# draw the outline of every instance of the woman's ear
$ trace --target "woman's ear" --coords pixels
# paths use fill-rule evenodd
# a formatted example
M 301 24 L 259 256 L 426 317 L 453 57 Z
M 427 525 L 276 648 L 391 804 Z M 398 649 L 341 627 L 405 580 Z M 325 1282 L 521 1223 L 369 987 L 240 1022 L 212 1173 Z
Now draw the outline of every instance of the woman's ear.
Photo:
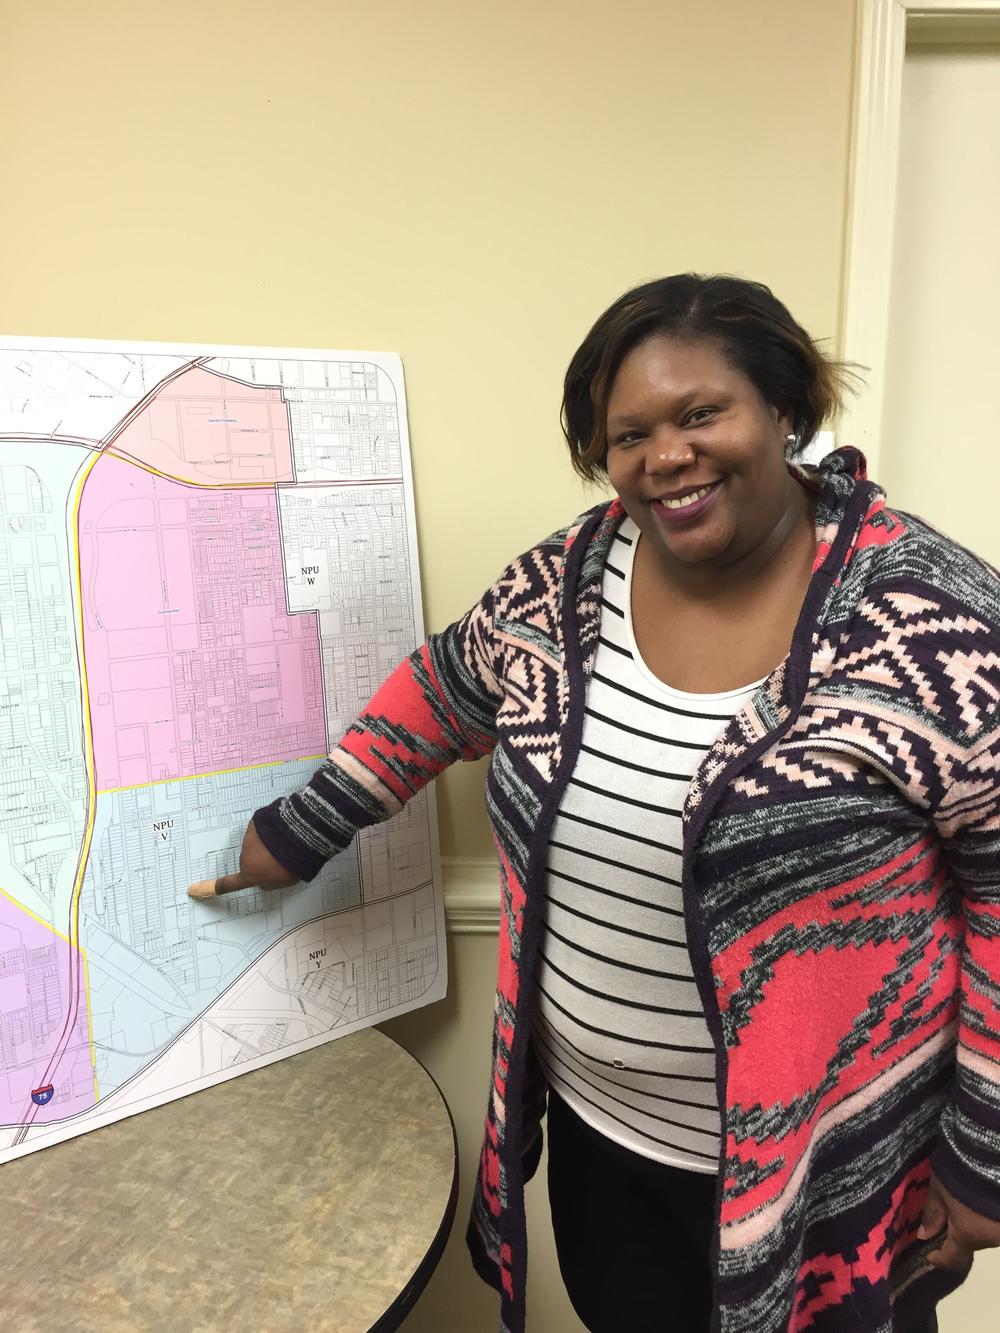
M 799 446 L 800 442 L 796 431 L 792 415 L 788 412 L 771 405 L 770 412 L 775 423 L 776 431 L 781 441 L 784 452 L 790 456 Z
M 791 413 L 774 405 L 769 405 L 769 409 L 777 428 L 783 437 L 795 433 L 794 426 L 793 417 Z

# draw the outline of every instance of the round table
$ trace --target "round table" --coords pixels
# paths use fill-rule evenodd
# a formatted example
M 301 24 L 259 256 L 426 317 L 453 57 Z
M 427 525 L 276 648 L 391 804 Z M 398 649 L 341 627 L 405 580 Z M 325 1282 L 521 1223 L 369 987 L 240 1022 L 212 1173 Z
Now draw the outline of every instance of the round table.
M 0 1305 L 5 1329 L 67 1329 L 77 1333 L 212 1333 L 273 1333 L 310 1328 L 339 1333 L 394 1330 L 420 1294 L 441 1255 L 454 1216 L 457 1191 L 456 1140 L 450 1114 L 436 1085 L 419 1063 L 390 1039 L 370 1028 L 0 1167 Z

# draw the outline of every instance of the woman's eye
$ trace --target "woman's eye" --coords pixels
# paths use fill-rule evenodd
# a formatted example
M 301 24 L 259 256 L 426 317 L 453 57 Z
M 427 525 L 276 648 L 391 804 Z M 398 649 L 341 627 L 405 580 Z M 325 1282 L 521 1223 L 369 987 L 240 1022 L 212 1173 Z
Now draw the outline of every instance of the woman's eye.
M 704 407 L 695 410 L 688 414 L 684 424 L 700 424 L 709 419 L 714 415 L 716 409 L 711 407 Z
M 615 444 L 620 447 L 627 447 L 639 441 L 642 437 L 641 432 L 636 431 L 632 431 L 618 435 L 615 439 Z

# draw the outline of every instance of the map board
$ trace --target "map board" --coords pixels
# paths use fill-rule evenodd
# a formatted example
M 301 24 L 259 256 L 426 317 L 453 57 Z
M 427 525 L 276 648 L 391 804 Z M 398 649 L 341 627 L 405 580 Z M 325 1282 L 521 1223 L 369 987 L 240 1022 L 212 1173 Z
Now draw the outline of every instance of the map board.
M 447 982 L 434 798 L 426 790 L 393 820 L 363 833 L 311 883 L 275 892 L 247 891 L 196 903 L 186 886 L 236 869 L 241 838 L 252 811 L 303 784 L 387 674 L 423 637 L 403 378 L 398 357 L 361 352 L 105 343 L 6 338 L 0 349 L 0 1163 L 440 998 Z

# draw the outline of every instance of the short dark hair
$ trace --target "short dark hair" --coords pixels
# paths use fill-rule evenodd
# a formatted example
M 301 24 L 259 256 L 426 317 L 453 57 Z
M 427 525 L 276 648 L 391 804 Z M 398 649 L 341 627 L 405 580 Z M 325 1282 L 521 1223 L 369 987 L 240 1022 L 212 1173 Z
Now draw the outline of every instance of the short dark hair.
M 656 280 L 628 291 L 600 316 L 572 358 L 564 382 L 562 422 L 575 470 L 589 481 L 606 474 L 607 449 L 606 424 L 608 402 L 617 372 L 626 354 L 653 335 L 665 335 L 692 342 L 708 341 L 717 345 L 731 365 L 749 378 L 766 402 L 791 418 L 798 441 L 808 442 L 826 419 L 842 407 L 845 392 L 852 387 L 857 374 L 851 365 L 828 358 L 766 285 L 733 276 L 686 273 Z

